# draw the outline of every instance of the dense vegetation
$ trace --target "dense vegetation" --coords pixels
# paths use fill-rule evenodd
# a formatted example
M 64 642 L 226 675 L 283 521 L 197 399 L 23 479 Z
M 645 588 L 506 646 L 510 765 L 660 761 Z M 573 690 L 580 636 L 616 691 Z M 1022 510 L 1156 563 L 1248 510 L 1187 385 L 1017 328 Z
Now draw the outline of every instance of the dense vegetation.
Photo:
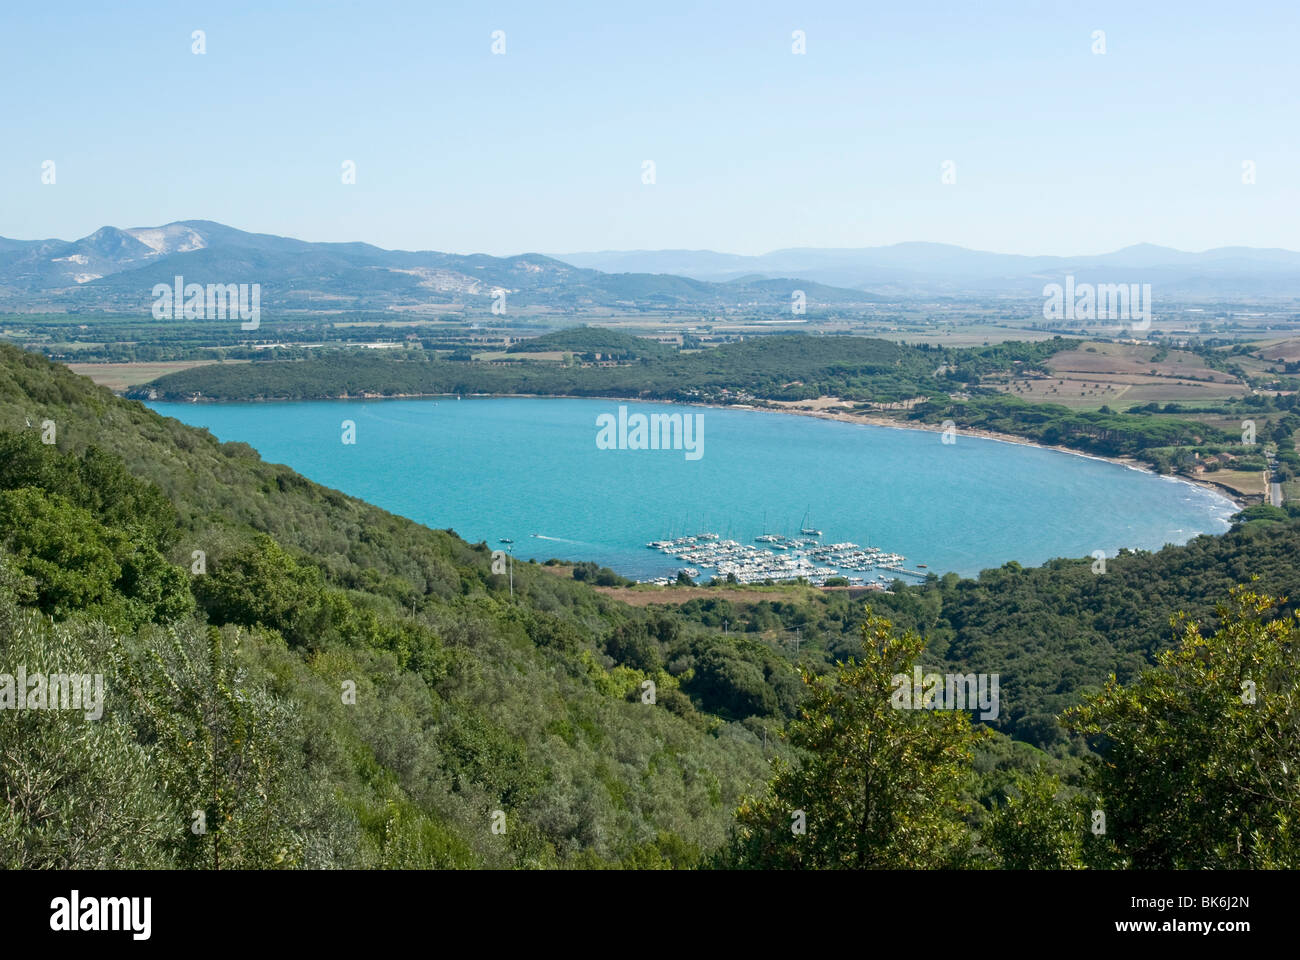
M 612 329 L 586 326 L 577 326 L 525 339 L 509 347 L 509 353 L 533 353 L 559 351 L 594 359 L 598 353 L 603 359 L 624 360 L 667 357 L 675 350 L 672 346 Z
M 1089 758 L 1077 789 L 1068 789 L 1045 767 L 1014 773 L 1004 795 L 993 800 L 979 832 L 970 830 L 971 800 L 962 787 L 979 778 L 974 749 L 981 735 L 962 712 L 892 708 L 898 678 L 906 679 L 923 651 L 920 638 L 878 618 L 864 624 L 859 657 L 841 665 L 829 678 L 808 680 L 813 690 L 790 734 L 800 751 L 794 766 L 782 762 L 765 792 L 742 803 L 729 847 L 717 857 L 722 865 L 752 868 L 831 868 L 993 866 L 1027 869 L 1138 868 L 1189 869 L 1300 868 L 1300 839 L 1294 820 L 1300 800 L 1300 692 L 1300 632 L 1293 617 L 1276 615 L 1274 599 L 1243 587 L 1218 609 L 1219 629 L 1208 636 L 1195 623 L 1184 623 L 1179 643 L 1128 687 L 1112 681 L 1065 715 L 1069 727 L 1102 743 L 1105 756 Z
M 771 587 L 771 599 L 732 601 L 729 587 L 677 607 L 631 608 L 600 592 L 611 572 L 583 564 L 566 577 L 539 563 L 515 564 L 512 594 L 488 547 L 406 521 L 261 461 L 253 450 L 158 416 L 32 354 L 1 347 L 0 376 L 0 672 L 80 672 L 104 676 L 103 718 L 65 711 L 0 711 L 0 862 L 7 866 L 370 867 L 800 865 L 1099 865 L 1075 821 L 1099 795 L 1129 831 L 1148 829 L 1159 810 L 1094 771 L 1094 752 L 1132 743 L 1131 757 L 1160 746 L 1160 732 L 1134 723 L 1128 697 L 1195 695 L 1209 678 L 1181 660 L 1162 665 L 1173 681 L 1144 680 L 1142 672 L 1173 640 L 1166 618 L 1182 608 L 1223 634 L 1210 666 L 1247 654 L 1270 666 L 1259 690 L 1295 687 L 1294 649 L 1282 627 L 1255 626 L 1209 605 L 1255 573 L 1265 588 L 1294 596 L 1300 573 L 1295 522 L 1278 512 L 1246 520 L 1231 536 L 1110 560 L 1103 574 L 1068 559 L 1032 571 L 1010 564 L 970 582 L 952 577 L 870 598 L 899 625 L 883 624 L 850 592 Z M 864 747 L 862 768 L 881 772 L 872 809 L 912 837 L 822 829 L 817 808 L 852 786 L 854 773 L 827 762 L 882 719 L 880 704 L 863 699 L 897 663 L 1003 674 L 1003 712 L 990 728 L 971 729 L 964 714 L 886 711 L 884 751 Z M 1272 776 L 1272 756 L 1295 756 L 1293 704 L 1271 702 L 1264 729 L 1234 715 L 1233 740 L 1215 741 L 1213 715 L 1179 757 L 1195 771 L 1262 730 L 1270 735 L 1259 769 Z M 1222 847 L 1224 830 L 1196 838 L 1184 816 L 1157 837 L 1104 847 L 1107 862 L 1139 866 L 1166 862 L 1169 848 Z M 1294 864 L 1294 843 L 1265 798 L 1249 808 L 1248 865 Z M 791 791 L 806 800 L 807 837 L 820 837 L 817 856 L 782 849 L 771 835 Z M 1197 786 L 1225 811 L 1236 789 L 1268 790 L 1294 803 L 1294 781 L 1249 778 Z M 883 654 L 860 672 L 832 661 L 862 654 L 862 622 Z M 1082 702 L 1101 704 L 1063 728 L 1053 716 Z M 797 656 L 782 637 L 801 630 Z
M 1257 575 L 1260 589 L 1283 598 L 1282 610 L 1295 610 L 1300 593 L 1300 522 L 1274 507 L 1256 507 L 1242 514 L 1243 522 L 1224 536 L 1199 536 L 1185 545 L 1154 551 L 1125 551 L 1101 564 L 1092 559 L 1058 559 L 1033 569 L 1011 562 L 968 580 L 949 574 L 909 588 L 895 582 L 893 591 L 854 600 L 848 591 L 788 591 L 769 600 L 732 600 L 735 591 L 720 587 L 715 598 L 691 600 L 678 608 L 680 616 L 709 627 L 758 636 L 801 637 L 800 656 L 805 667 L 820 672 L 858 652 L 864 602 L 925 639 L 927 663 L 938 669 L 997 673 L 1001 676 L 1002 710 L 991 726 L 1060 756 L 1083 751 L 1082 741 L 1070 738 L 1055 718 L 1086 691 L 1100 687 L 1112 672 L 1128 683 L 1174 640 L 1168 622 L 1181 612 L 1211 626 L 1215 621 L 1215 604 L 1235 586 Z
M 1108 456 L 1133 456 L 1142 454 L 1151 448 L 1189 446 L 1210 443 L 1227 443 L 1234 437 L 1212 426 L 1175 417 L 1152 414 L 1137 415 L 1107 411 L 1073 411 L 1061 405 L 1028 402 L 1011 396 L 978 397 L 960 401 L 936 398 L 918 406 L 908 415 L 934 424 L 949 420 L 963 428 L 983 429 L 1026 437 L 1045 444 L 1069 446 Z
M 506 577 L 492 573 L 489 549 L 416 525 L 310 483 L 285 468 L 266 465 L 245 445 L 225 443 L 114 397 L 36 356 L 4 347 L 0 378 L 0 418 L 6 433 L 4 571 L 16 585 L 5 609 L 18 627 L 3 640 L 3 662 L 57 663 L 65 650 L 107 677 L 106 710 L 119 748 L 139 758 L 133 770 L 190 772 L 140 780 L 137 793 L 170 811 L 160 829 L 170 840 L 141 860 L 123 860 L 106 847 L 75 860 L 66 831 L 80 828 L 59 811 L 91 800 L 98 788 L 82 777 L 9 809 L 6 833 L 24 843 L 3 846 L 10 865 L 173 862 L 202 864 L 439 866 L 671 863 L 720 844 L 740 794 L 764 775 L 762 735 L 744 724 L 752 691 L 728 687 L 731 672 L 794 673 L 786 660 L 612 603 L 581 582 L 561 578 L 535 564 L 515 564 L 513 604 Z M 247 813 L 284 822 L 276 852 L 190 849 L 195 810 L 211 825 L 223 822 L 226 802 L 250 789 L 244 777 L 273 775 L 280 786 L 257 789 L 288 809 Z M 63 714 L 5 714 L 0 729 L 23 742 L 35 726 L 76 724 Z M 63 778 L 59 752 L 23 751 L 25 763 Z M 265 740 L 219 741 L 239 724 L 266 732 Z M 794 707 L 771 691 L 758 706 L 775 716 Z M 190 727 L 159 727 L 178 718 L 172 697 L 194 712 Z M 673 658 L 670 673 L 645 646 L 651 634 Z M 37 428 L 48 418 L 57 424 L 57 445 L 41 444 Z M 201 720 L 212 744 L 207 761 L 194 755 Z M 306 815 L 322 835 L 289 841 Z M 34 782 L 25 768 L 5 767 L 4 783 Z M 657 682 L 655 704 L 642 703 L 645 680 Z M 498 809 L 508 825 L 503 835 L 490 830 Z M 94 753 L 100 727 L 78 742 Z
M 474 393 L 609 396 L 672 400 L 734 400 L 745 396 L 794 401 L 831 395 L 857 400 L 891 402 L 960 387 L 950 371 L 1023 362 L 1038 363 L 1071 342 L 1058 340 L 1042 344 L 1011 344 L 973 349 L 913 347 L 867 338 L 793 335 L 758 337 L 697 352 L 671 352 L 649 340 L 634 348 L 623 338 L 581 330 L 560 333 L 540 345 L 547 349 L 621 354 L 629 361 L 616 366 L 567 366 L 554 363 L 502 364 L 453 362 L 423 353 L 324 352 L 302 361 L 209 366 L 164 376 L 148 387 L 159 399 L 320 399 L 351 395 L 470 394 Z

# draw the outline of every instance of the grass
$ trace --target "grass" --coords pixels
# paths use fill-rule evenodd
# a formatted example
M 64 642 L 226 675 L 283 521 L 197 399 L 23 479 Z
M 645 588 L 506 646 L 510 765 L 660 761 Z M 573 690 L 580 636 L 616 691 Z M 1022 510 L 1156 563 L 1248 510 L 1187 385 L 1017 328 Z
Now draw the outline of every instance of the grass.
M 1257 470 L 1244 471 L 1224 470 L 1219 470 L 1209 473 L 1203 474 L 1202 478 L 1208 481 L 1222 485 L 1243 494 L 1262 496 L 1266 493 L 1266 489 L 1263 471 Z

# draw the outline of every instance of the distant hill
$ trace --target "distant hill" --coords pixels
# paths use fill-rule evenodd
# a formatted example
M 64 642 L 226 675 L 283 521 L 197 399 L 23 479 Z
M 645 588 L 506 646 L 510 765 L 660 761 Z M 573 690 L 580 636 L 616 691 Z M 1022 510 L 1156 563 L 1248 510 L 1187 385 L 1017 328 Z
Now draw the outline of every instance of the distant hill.
M 984 252 L 941 243 L 906 243 L 863 249 L 793 248 L 752 257 L 698 250 L 614 251 L 551 256 L 530 252 L 508 257 L 388 250 L 365 243 L 318 243 L 240 230 L 211 221 L 191 220 L 150 227 L 120 228 L 108 225 L 77 241 L 0 239 L 0 310 L 109 311 L 148 314 L 155 284 L 171 284 L 177 275 L 201 284 L 258 283 L 262 308 L 273 311 L 408 311 L 486 315 L 504 290 L 507 314 L 597 314 L 610 312 L 787 313 L 795 290 L 803 291 L 809 312 L 917 297 L 952 296 L 1039 297 L 1045 284 L 1072 274 L 1082 283 L 1151 283 L 1155 300 L 1201 300 L 1300 297 L 1300 252 L 1232 246 L 1195 254 L 1143 243 L 1106 254 L 1069 257 L 1022 256 Z
M 77 241 L 0 239 L 0 310 L 71 309 L 147 312 L 153 305 L 152 287 L 183 275 L 187 282 L 261 284 L 261 307 L 282 310 L 349 310 L 418 309 L 487 312 L 503 289 L 507 311 L 575 312 L 586 309 L 659 310 L 786 310 L 795 289 L 803 289 L 809 306 L 861 303 L 881 299 L 862 291 L 839 289 L 821 283 L 765 275 L 713 281 L 652 273 L 608 273 L 574 266 L 537 253 L 504 257 L 385 250 L 365 243 L 317 243 L 239 230 L 209 221 L 196 220 L 129 229 L 107 226 Z
M 934 371 L 947 355 L 879 339 L 785 333 L 725 344 L 700 352 L 680 352 L 652 341 L 594 328 L 580 328 L 530 340 L 550 350 L 613 353 L 639 362 L 613 367 L 567 367 L 557 363 L 492 364 L 443 359 L 432 351 L 325 350 L 301 360 L 209 364 L 166 375 L 129 393 L 138 399 L 183 400 L 324 399 L 358 395 L 391 396 L 475 394 L 626 397 L 724 403 L 744 394 L 785 401 L 833 395 L 849 399 L 894 401 L 943 391 Z M 1058 340 L 1013 348 L 1026 358 L 1046 355 L 1068 341 Z M 1005 356 L 1012 347 L 986 348 Z
M 742 276 L 797 276 L 839 287 L 862 289 L 886 296 L 972 295 L 1040 296 L 1044 284 L 1072 273 L 1080 282 L 1151 283 L 1155 297 L 1199 299 L 1300 296 L 1300 253 L 1281 249 L 1225 247 L 1194 254 L 1151 244 L 1137 244 L 1106 254 L 1060 257 L 998 254 L 939 243 L 911 242 L 879 247 L 851 249 L 817 248 L 783 249 L 752 257 L 703 250 L 613 251 L 556 254 L 557 258 L 574 266 L 609 271 L 665 272 L 702 280 L 723 281 Z

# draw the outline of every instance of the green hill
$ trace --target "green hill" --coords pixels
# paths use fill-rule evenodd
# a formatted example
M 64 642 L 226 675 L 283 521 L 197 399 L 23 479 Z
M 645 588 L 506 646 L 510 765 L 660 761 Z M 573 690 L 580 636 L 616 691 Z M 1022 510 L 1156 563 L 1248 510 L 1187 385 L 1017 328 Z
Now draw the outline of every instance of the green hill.
M 214 776 L 227 798 L 260 797 L 260 805 L 234 812 L 223 863 L 251 866 L 498 866 L 683 862 L 722 843 L 737 799 L 766 776 L 760 727 L 793 707 L 755 694 L 756 714 L 701 712 L 695 705 L 747 703 L 722 669 L 684 695 L 695 660 L 706 654 L 735 669 L 737 685 L 781 673 L 794 683 L 793 667 L 773 654 L 633 610 L 533 564 L 515 564 L 513 602 L 506 577 L 492 574 L 490 549 L 423 527 L 307 481 L 285 467 L 263 463 L 247 445 L 227 443 L 120 399 L 40 357 L 0 347 L 0 532 L 7 543 L 0 560 L 7 586 L 0 611 L 16 632 L 0 644 L 6 664 L 27 649 L 32 663 L 68 652 L 108 675 L 104 723 L 57 755 L 32 752 L 68 722 L 52 714 L 0 719 L 0 738 L 59 783 L 16 814 L 0 805 L 3 863 L 40 866 L 211 864 L 210 837 L 189 830 L 197 809 L 213 824 L 225 811 L 207 789 Z M 151 843 L 126 825 L 80 856 L 58 814 L 89 802 L 105 737 L 124 755 Z M 219 720 L 263 733 L 241 746 L 204 727 Z M 276 850 L 238 838 L 273 820 Z M 641 702 L 645 679 L 657 680 L 656 704 Z M 56 444 L 41 444 L 40 427 L 53 420 Z M 227 678 L 219 696 L 210 685 L 216 663 Z M 206 573 L 192 575 L 194 551 L 204 551 Z M 221 775 L 204 767 L 211 740 Z M 505 816 L 505 834 L 491 832 L 497 810 Z M 614 665 L 607 647 L 639 666 Z M 166 727 L 192 710 L 190 726 Z M 354 684 L 355 705 L 342 700 Z
M 799 663 L 809 676 L 835 676 L 834 661 L 858 655 L 868 599 L 798 587 L 718 592 L 674 606 L 633 607 L 534 562 L 514 565 L 512 589 L 486 546 L 417 525 L 262 461 L 251 448 L 159 416 L 38 356 L 0 346 L 0 707 L 12 706 L 5 676 L 80 674 L 102 677 L 102 711 L 0 709 L 0 865 L 11 867 L 683 867 L 714 863 L 725 849 L 742 864 L 806 862 L 768 857 L 764 831 L 787 815 L 780 802 L 741 802 L 766 790 L 772 757 L 799 764 L 820 728 L 805 714 L 807 689 L 780 638 L 800 630 Z M 1264 590 L 1292 598 L 1300 594 L 1300 523 L 1276 511 L 1247 517 L 1230 535 L 1113 559 L 1099 575 L 1088 561 L 1060 560 L 1029 571 L 1011 563 L 971 581 L 950 577 L 868 598 L 876 610 L 920 634 L 926 668 L 1001 673 L 1004 696 L 994 735 L 944 788 L 965 820 L 941 825 L 966 864 L 1005 864 L 1022 837 L 996 807 L 1034 769 L 1082 803 L 1081 769 L 1107 741 L 1062 728 L 1055 717 L 1116 674 L 1130 682 L 1175 641 L 1168 619 L 1181 610 L 1214 626 L 1216 601 L 1256 574 Z M 866 341 L 846 363 L 889 362 L 891 346 Z M 776 361 L 760 341 L 742 354 L 761 375 Z M 1124 847 L 1137 866 L 1165 863 L 1178 836 L 1148 860 Z M 987 823 L 1001 838 L 991 861 L 977 839 Z M 927 724 L 883 714 L 901 737 Z M 1140 828 L 1157 822 L 1142 804 L 1125 814 Z M 1036 780 L 1032 795 L 1051 800 L 1057 787 Z M 906 805 L 924 819 L 924 803 L 913 796 Z M 1289 665 L 1276 682 L 1293 690 Z M 1259 862 L 1288 863 L 1289 851 Z
M 661 358 L 672 354 L 674 349 L 658 342 L 609 328 L 585 326 L 580 326 L 555 331 L 526 339 L 509 347 L 509 353 L 530 353 L 554 351 L 564 351 L 579 354 L 599 353 L 606 357 L 621 359 Z
M 944 359 L 942 353 L 869 338 L 791 334 L 759 337 L 693 353 L 681 353 L 651 341 L 599 329 L 581 328 L 529 340 L 515 351 L 522 358 L 535 349 L 611 353 L 632 361 L 618 366 L 564 366 L 554 363 L 515 363 L 503 365 L 442 360 L 418 352 L 322 350 L 303 360 L 208 365 L 164 376 L 130 395 L 168 400 L 204 399 L 319 399 L 361 394 L 390 395 L 475 393 L 642 397 L 647 399 L 710 400 L 734 396 L 739 392 L 780 400 L 804 399 L 831 394 L 847 398 L 894 400 L 943 391 L 943 383 L 934 373 Z M 1028 355 L 1044 354 L 1050 349 L 1025 345 Z

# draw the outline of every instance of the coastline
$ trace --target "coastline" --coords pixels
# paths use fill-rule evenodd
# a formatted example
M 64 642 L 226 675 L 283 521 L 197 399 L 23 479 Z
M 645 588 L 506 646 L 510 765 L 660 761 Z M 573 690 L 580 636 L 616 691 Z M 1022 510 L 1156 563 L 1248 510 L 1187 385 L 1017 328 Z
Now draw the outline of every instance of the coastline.
M 603 400 L 620 403 L 651 403 L 725 410 L 738 410 L 812 417 L 852 424 L 931 432 L 943 432 L 940 425 L 900 419 L 886 415 L 855 412 L 836 407 L 811 408 L 807 407 L 758 406 L 753 404 L 725 404 L 612 396 L 511 393 L 507 394 L 485 393 L 462 394 L 442 393 L 415 393 L 411 394 L 365 394 L 315 398 L 308 400 L 263 397 L 229 401 L 199 397 L 188 400 L 148 401 L 143 402 L 198 403 L 253 403 L 404 400 L 452 397 Z M 1160 474 L 1141 461 L 1131 457 L 1109 457 L 1058 445 L 1043 444 L 1018 435 L 1001 433 L 980 428 L 961 428 L 958 433 L 983 439 L 1039 448 L 1110 463 L 1154 476 L 1188 484 L 1210 492 L 1232 505 L 1236 512 L 1246 507 L 1239 493 L 1212 481 L 1177 475 Z M 811 403 L 829 401 L 840 403 L 835 398 L 819 398 Z
M 1217 483 L 1185 476 L 1160 474 L 1141 461 L 1131 457 L 1110 457 L 1078 450 L 1066 446 L 1044 444 L 1022 437 L 979 428 L 959 428 L 958 434 L 1007 443 L 1011 443 L 1059 452 L 1110 463 L 1158 477 L 1189 484 L 1211 492 L 1229 502 L 1239 511 L 1246 508 L 1239 494 Z M 796 408 L 784 409 L 778 408 L 734 405 L 723 409 L 741 409 L 806 416 L 864 425 L 942 433 L 941 425 L 899 419 L 881 414 L 865 414 L 842 410 Z

